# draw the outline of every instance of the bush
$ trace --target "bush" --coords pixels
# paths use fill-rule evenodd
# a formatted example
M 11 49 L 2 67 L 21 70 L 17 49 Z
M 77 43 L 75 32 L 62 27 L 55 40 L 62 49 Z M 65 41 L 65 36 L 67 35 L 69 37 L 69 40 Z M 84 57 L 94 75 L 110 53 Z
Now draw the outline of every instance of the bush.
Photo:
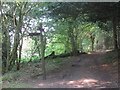
M 58 69 L 56 70 L 60 70 L 60 66 L 64 65 L 66 61 L 71 60 L 70 58 L 72 57 L 67 57 L 65 58 L 58 58 L 46 60 L 46 67 L 48 71 L 54 70 Z
M 111 64 L 112 64 L 118 60 L 118 53 L 115 51 L 109 51 L 111 52 L 107 52 L 103 58 L 104 62 L 104 63 Z

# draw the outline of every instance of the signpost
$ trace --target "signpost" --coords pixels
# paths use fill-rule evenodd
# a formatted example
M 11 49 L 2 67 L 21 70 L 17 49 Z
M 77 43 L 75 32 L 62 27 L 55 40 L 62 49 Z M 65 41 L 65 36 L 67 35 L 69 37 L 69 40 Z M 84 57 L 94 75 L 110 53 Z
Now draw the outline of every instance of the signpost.
M 43 80 L 46 80 L 46 74 L 45 61 L 44 56 L 45 58 L 45 53 L 46 39 L 44 29 L 42 28 L 42 24 L 40 24 L 38 28 L 38 31 L 39 29 L 40 33 L 29 33 L 29 36 L 40 36 L 40 40 L 41 44 L 40 47 L 41 45 L 41 58 L 42 66 L 43 76 Z

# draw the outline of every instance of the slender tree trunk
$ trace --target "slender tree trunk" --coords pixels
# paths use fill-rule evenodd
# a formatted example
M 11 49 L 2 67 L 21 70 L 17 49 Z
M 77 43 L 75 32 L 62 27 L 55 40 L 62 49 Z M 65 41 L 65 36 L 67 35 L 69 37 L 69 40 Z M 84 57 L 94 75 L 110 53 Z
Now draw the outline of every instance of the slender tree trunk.
M 79 47 L 80 45 L 80 51 L 83 52 L 83 50 L 82 39 L 80 41 Z
M 41 55 L 42 59 L 41 57 L 42 63 L 43 75 L 43 79 L 46 80 L 46 73 L 45 62 L 44 58 L 45 56 L 45 47 L 44 42 L 45 41 L 41 42 Z
M 4 72 L 7 72 L 8 62 L 9 62 L 10 48 L 10 41 L 9 30 L 5 27 L 7 27 L 7 17 L 5 18 L 4 16 L 3 19 L 5 21 L 2 21 L 2 26 L 3 32 L 2 32 L 4 36 L 3 35 L 3 40 L 2 44 L 3 48 L 2 47 L 3 51 L 2 49 L 2 55 L 3 53 L 2 58 L 3 62 Z
M 41 54 L 40 47 L 37 48 L 38 52 L 40 58 Z
M 91 38 L 91 48 L 93 52 L 94 49 L 94 40 L 95 38 L 92 34 L 90 38 Z
M 72 28 L 70 28 L 70 32 L 67 33 L 69 33 L 69 37 L 71 41 L 72 51 L 73 53 L 71 54 L 76 55 L 77 53 L 77 41 L 74 35 Z
M 69 36 L 66 38 L 65 47 L 65 53 L 67 53 L 71 51 L 70 45 L 70 41 Z
M 46 39 L 45 35 L 43 35 L 44 32 L 42 28 L 42 24 L 40 27 L 40 35 L 41 47 L 41 58 L 42 64 L 43 76 L 43 80 L 46 80 L 46 74 L 45 61 L 44 56 L 45 58 L 45 51 Z
M 114 9 L 113 18 L 112 17 L 113 30 L 113 34 L 114 46 L 114 50 L 118 50 L 118 42 L 117 39 L 118 41 L 117 37 L 118 39 L 117 34 L 117 26 L 118 22 L 117 19 L 118 13 L 118 9 L 115 5 Z
M 8 70 L 11 70 L 13 66 L 14 64 L 15 66 L 15 62 L 18 58 L 17 51 L 19 44 L 20 40 L 20 36 L 19 35 L 21 31 L 23 22 L 23 17 L 22 10 L 20 8 L 19 15 L 19 19 L 16 27 L 14 39 L 13 49 L 10 56 L 10 61 L 9 65 Z
M 19 57 L 17 61 L 17 70 L 20 70 L 20 66 L 21 58 L 21 54 L 23 42 L 23 37 L 20 38 L 22 38 L 21 43 L 19 49 L 19 56 L 17 57 Z
M 7 63 L 7 50 L 6 46 L 7 48 L 6 41 L 6 30 L 3 24 L 2 26 L 2 30 L 3 28 L 2 33 L 3 37 L 2 38 L 2 68 L 5 68 L 3 69 L 2 70 L 3 75 L 6 71 Z
M 7 29 L 7 66 L 6 64 L 7 67 L 5 68 L 8 68 L 8 66 L 10 54 L 11 47 L 10 46 L 10 40 L 9 31 Z
M 117 28 L 116 17 L 114 17 L 112 23 L 113 21 L 113 33 L 114 45 L 114 49 L 117 50 L 118 50 L 118 46 L 117 37 Z
M 73 56 L 74 55 L 78 54 L 77 53 L 77 44 L 74 39 L 74 37 L 71 37 L 72 47 Z
M 120 50 L 120 23 L 119 21 L 118 28 L 118 47 Z

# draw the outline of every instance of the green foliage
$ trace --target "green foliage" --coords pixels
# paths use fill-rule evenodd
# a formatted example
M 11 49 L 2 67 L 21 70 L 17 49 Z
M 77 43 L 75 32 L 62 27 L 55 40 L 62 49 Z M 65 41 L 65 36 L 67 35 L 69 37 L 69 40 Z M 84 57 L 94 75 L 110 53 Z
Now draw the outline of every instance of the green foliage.
M 31 59 L 26 57 L 21 59 L 21 64 L 23 62 L 27 62 Z
M 34 57 L 29 58 L 31 57 L 26 57 L 21 59 L 21 63 L 24 62 L 29 62 L 31 60 L 32 61 L 36 61 L 40 59 L 40 57 L 38 56 L 32 56 Z
M 91 46 L 88 46 L 92 43 L 91 42 L 89 38 L 84 38 L 82 44 L 84 47 L 83 46 L 83 51 L 88 52 L 92 51 L 91 50 L 89 47 Z
M 9 81 L 10 82 L 15 80 L 20 76 L 21 72 L 11 72 L 13 73 L 8 73 L 2 77 L 2 78 L 3 83 L 5 81 Z
M 48 71 L 54 70 L 58 69 L 56 70 L 60 70 L 62 65 L 63 65 L 69 60 L 71 60 L 71 57 L 65 57 L 67 58 L 62 58 L 50 59 L 46 60 L 46 67 Z
M 49 44 L 48 45 L 46 49 L 46 56 L 50 54 L 51 54 L 52 51 L 55 51 L 55 55 L 58 55 L 64 53 L 65 49 L 64 45 L 61 43 L 54 43 L 52 44 L 53 43 Z

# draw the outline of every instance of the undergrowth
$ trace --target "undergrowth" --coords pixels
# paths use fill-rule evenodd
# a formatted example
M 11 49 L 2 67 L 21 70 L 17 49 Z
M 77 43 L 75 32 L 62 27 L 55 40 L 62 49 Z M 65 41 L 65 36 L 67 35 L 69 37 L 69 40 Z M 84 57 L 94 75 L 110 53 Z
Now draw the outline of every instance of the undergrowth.
M 5 82 L 3 81 L 7 81 L 11 82 L 16 80 L 21 74 L 21 72 L 10 72 L 8 73 L 3 76 L 2 77 L 2 81 Z
M 6 73 L 7 74 L 3 75 L 2 80 L 4 82 L 8 81 L 9 82 L 13 82 L 18 79 L 18 78 L 23 76 L 23 78 L 31 76 L 29 77 L 33 76 L 31 77 L 36 76 L 41 74 L 39 73 L 42 73 L 41 67 L 42 63 L 39 61 L 37 62 L 33 62 L 26 64 L 28 63 L 24 64 L 25 65 L 21 67 L 21 70 L 17 71 L 13 70 L 12 72 Z M 60 70 L 61 68 L 60 67 L 66 63 L 66 61 L 72 60 L 70 58 L 72 57 L 67 57 L 65 58 L 61 58 L 49 59 L 45 60 L 46 62 L 46 68 L 48 72 L 54 70 Z
M 118 52 L 116 51 L 110 51 L 106 53 L 103 58 L 104 62 L 105 63 L 109 64 L 113 64 L 113 63 L 118 61 Z
M 63 65 L 67 62 L 65 61 L 72 60 L 70 58 L 72 57 L 67 57 L 65 58 L 58 58 L 46 60 L 46 69 L 49 71 L 56 70 L 60 70 L 62 65 Z
M 15 84 L 10 84 L 2 85 L 2 88 L 33 88 L 29 85 L 24 83 L 13 83 Z

